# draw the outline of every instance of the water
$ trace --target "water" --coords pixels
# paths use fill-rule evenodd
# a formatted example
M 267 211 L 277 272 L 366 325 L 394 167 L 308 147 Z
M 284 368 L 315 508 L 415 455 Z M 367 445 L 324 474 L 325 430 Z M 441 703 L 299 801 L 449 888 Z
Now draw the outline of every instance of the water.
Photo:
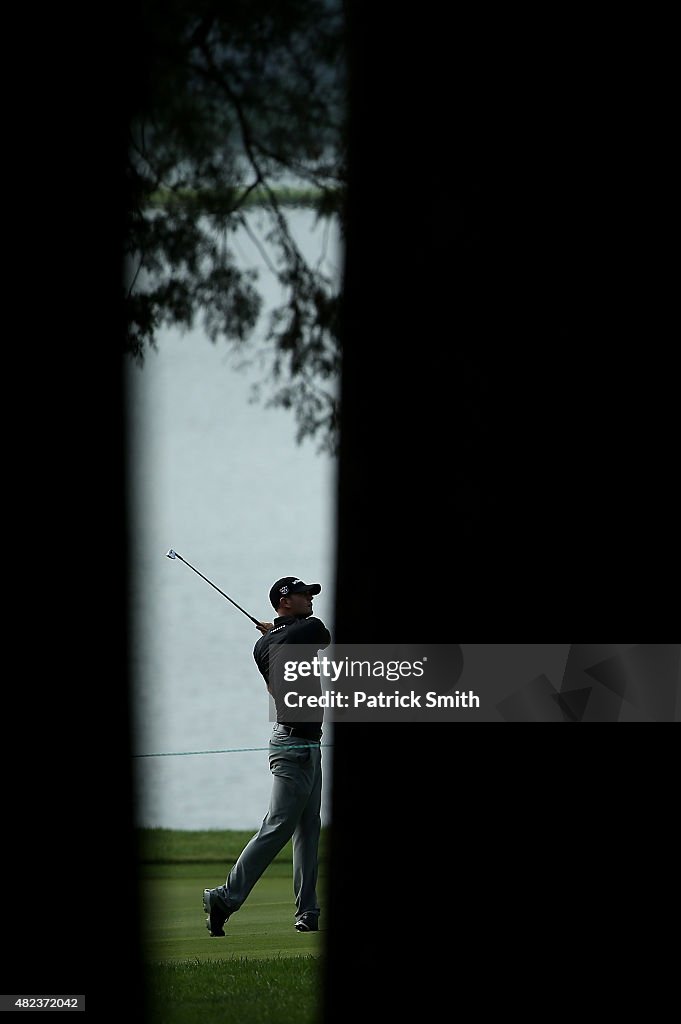
M 296 445 L 293 414 L 249 403 L 250 384 L 260 379 L 257 371 L 238 371 L 226 345 L 213 346 L 199 327 L 185 335 L 170 329 L 159 335 L 159 351 L 149 353 L 144 369 L 127 368 L 130 465 L 132 670 L 135 753 L 146 754 L 267 746 L 270 729 L 268 695 L 251 653 L 259 634 L 251 622 L 184 563 L 164 557 L 171 547 L 256 618 L 272 620 L 274 614 L 267 597 L 270 586 L 279 577 L 291 574 L 324 587 L 315 601 L 315 614 L 333 626 L 335 460 L 317 453 L 314 441 Z M 139 826 L 184 829 L 257 828 L 267 809 L 271 781 L 265 749 L 249 752 L 136 758 L 136 819 Z M 306 211 L 290 215 L 293 228 L 309 259 L 327 258 L 327 270 L 338 272 L 336 239 Z M 330 821 L 331 751 L 324 750 L 323 823 Z M 235 239 L 244 262 L 263 264 L 246 235 Z M 269 308 L 279 295 L 270 274 L 260 283 Z M 330 725 L 322 742 L 333 743 Z

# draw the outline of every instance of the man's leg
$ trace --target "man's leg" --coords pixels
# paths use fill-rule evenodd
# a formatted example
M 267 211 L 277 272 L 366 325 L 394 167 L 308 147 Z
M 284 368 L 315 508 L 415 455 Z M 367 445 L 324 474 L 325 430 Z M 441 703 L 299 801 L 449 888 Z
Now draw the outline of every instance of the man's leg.
M 293 834 L 293 876 L 296 907 L 296 927 L 300 930 L 316 930 L 320 909 L 317 901 L 318 851 L 321 823 L 321 798 L 322 786 L 321 749 L 313 746 L 310 750 L 310 759 L 313 772 L 312 786 L 306 803 Z
M 307 801 L 314 782 L 314 771 L 309 750 L 283 745 L 270 744 L 270 766 L 273 776 L 273 782 L 269 809 L 257 834 L 249 841 L 229 874 L 225 884 L 213 890 L 230 915 L 239 910 L 260 877 L 293 834 Z

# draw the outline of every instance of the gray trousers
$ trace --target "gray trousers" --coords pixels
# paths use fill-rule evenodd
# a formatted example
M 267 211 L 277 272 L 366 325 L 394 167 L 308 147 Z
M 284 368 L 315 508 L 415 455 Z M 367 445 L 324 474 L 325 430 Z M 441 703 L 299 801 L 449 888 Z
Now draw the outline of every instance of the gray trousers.
M 288 841 L 292 838 L 293 860 L 293 884 L 297 918 L 304 914 L 320 915 L 316 891 L 318 872 L 318 850 L 321 822 L 321 794 L 322 780 L 320 743 L 290 736 L 277 726 L 274 730 L 269 745 L 269 762 L 273 780 L 269 809 L 258 832 L 245 847 L 229 874 L 225 884 L 217 889 L 231 914 L 239 910 L 259 878 Z

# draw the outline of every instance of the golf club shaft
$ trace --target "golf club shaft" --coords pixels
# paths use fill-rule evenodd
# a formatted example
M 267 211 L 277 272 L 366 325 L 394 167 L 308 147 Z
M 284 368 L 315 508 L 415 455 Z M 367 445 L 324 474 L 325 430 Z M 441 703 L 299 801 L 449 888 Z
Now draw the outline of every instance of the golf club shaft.
M 260 625 L 259 621 L 252 616 L 236 602 L 226 594 L 199 571 L 175 551 L 173 554 L 208 583 L 250 619 L 255 625 Z

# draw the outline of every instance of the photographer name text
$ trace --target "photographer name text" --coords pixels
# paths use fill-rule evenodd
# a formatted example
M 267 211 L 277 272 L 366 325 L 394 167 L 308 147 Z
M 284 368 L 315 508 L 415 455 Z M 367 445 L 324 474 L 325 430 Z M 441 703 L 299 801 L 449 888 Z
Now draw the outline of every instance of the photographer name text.
M 457 691 L 453 694 L 439 694 L 433 690 L 424 694 L 418 694 L 413 690 L 408 693 L 395 692 L 391 694 L 382 692 L 371 694 L 361 691 L 355 691 L 349 694 L 331 691 L 317 695 L 303 695 L 295 691 L 289 691 L 283 696 L 287 708 L 332 708 L 347 709 L 352 707 L 373 709 L 380 708 L 480 708 L 480 699 L 473 691 L 463 692 Z

